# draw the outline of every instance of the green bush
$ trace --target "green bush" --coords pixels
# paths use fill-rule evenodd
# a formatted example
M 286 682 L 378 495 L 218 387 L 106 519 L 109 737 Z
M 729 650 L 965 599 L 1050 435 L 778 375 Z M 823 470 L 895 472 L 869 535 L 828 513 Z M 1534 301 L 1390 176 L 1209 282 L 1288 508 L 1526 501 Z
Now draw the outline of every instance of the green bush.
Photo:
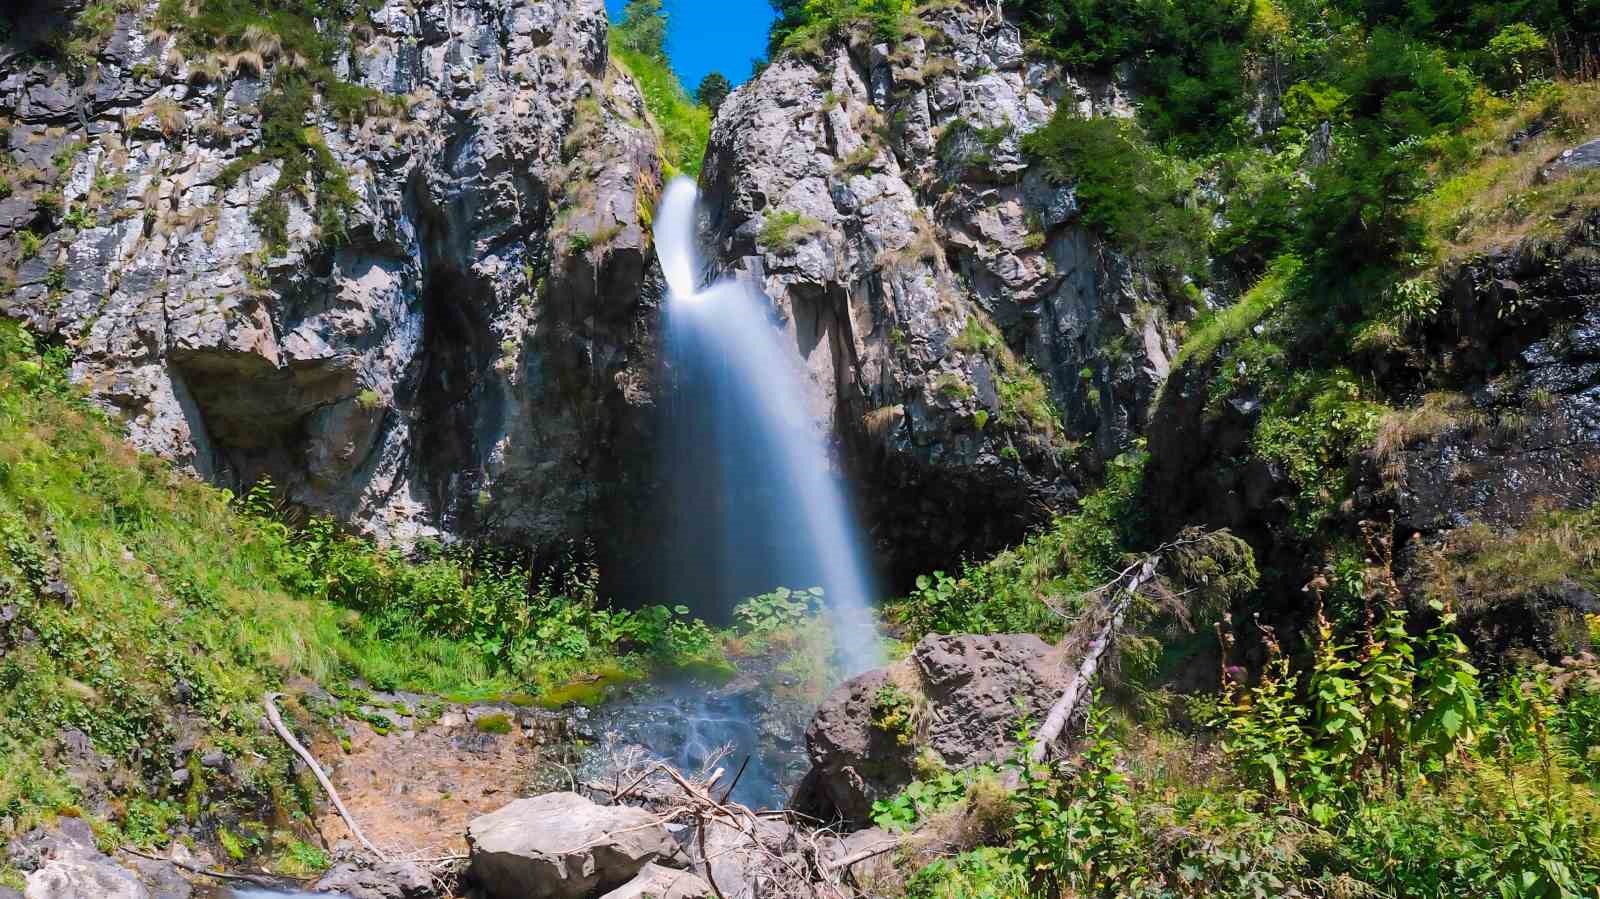
M 917 577 L 915 591 L 890 605 L 886 613 L 916 637 L 926 634 L 1031 632 L 1057 636 L 1063 628 L 1063 618 L 1048 603 L 1070 598 L 1107 580 L 1126 548 L 1136 543 L 1143 515 L 1138 502 L 1144 463 L 1143 453 L 1132 453 L 1111 462 L 1105 486 L 1083 499 L 1079 511 L 1057 517 L 1050 528 L 983 563 L 964 563 L 959 578 L 940 571 Z
M 1074 185 L 1081 208 L 1083 221 L 1101 233 L 1119 249 L 1156 268 L 1175 274 L 1203 270 L 1210 229 L 1205 215 L 1191 203 L 1192 178 L 1180 163 L 1154 150 L 1134 124 L 1117 118 L 1079 118 L 1069 104 L 1063 104 L 1047 125 L 1023 138 L 1023 149 L 1057 183 Z

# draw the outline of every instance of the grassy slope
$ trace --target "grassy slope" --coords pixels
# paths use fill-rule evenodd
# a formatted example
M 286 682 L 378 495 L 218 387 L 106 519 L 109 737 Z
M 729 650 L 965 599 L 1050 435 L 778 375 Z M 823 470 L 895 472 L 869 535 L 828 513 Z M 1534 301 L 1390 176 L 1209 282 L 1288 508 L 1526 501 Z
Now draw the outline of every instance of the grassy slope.
M 58 358 L 41 358 L 16 325 L 0 322 L 0 591 L 17 614 L 0 632 L 0 829 L 18 831 L 39 818 L 70 809 L 85 798 L 57 757 L 57 737 L 67 727 L 80 730 L 151 798 L 159 798 L 166 773 L 188 761 L 168 754 L 178 731 L 198 737 L 200 752 L 220 748 L 242 768 L 242 780 L 269 797 L 289 786 L 284 750 L 258 728 L 260 695 L 299 675 L 335 685 L 352 676 L 426 691 L 492 693 L 510 687 L 490 673 L 484 657 L 463 643 L 439 639 L 377 640 L 360 615 L 285 590 L 271 564 L 273 544 L 259 523 L 236 513 L 225 495 L 121 444 L 112 426 L 72 396 Z M 57 567 L 76 600 L 69 606 L 42 595 Z
M 668 64 L 647 54 L 635 51 L 621 45 L 612 34 L 611 57 L 628 71 L 638 85 L 661 143 L 661 151 L 666 167 L 665 175 L 669 179 L 677 174 L 698 178 L 709 137 L 712 113 L 689 96 Z

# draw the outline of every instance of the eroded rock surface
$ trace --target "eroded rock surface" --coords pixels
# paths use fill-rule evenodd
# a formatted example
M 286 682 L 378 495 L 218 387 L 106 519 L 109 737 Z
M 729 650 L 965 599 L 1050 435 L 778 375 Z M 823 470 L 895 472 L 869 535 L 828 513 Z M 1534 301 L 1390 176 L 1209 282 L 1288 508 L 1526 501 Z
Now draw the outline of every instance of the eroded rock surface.
M 119 865 L 99 850 L 89 824 L 80 818 L 63 817 L 52 828 L 35 830 L 13 841 L 8 849 L 12 864 L 26 875 L 25 899 L 189 899 L 193 891 L 174 865 L 149 861 L 135 870 Z
M 926 752 L 952 768 L 1004 763 L 1015 751 L 1018 724 L 1025 718 L 1041 721 L 1064 688 L 1069 670 L 1060 651 L 1032 634 L 931 636 L 920 641 L 909 658 L 895 665 L 863 674 L 838 687 L 821 705 L 807 732 L 807 745 L 813 767 L 795 800 L 798 809 L 825 818 L 839 817 L 857 824 L 867 821 L 874 801 L 888 798 L 912 780 L 918 755 Z
M 281 59 L 267 58 L 265 78 L 248 65 L 184 59 L 176 37 L 153 29 L 154 1 L 121 14 L 88 79 L 80 81 L 42 61 L 8 68 L 0 78 L 0 110 L 18 172 L 18 193 L 0 202 L 0 263 L 16 270 L 0 310 L 69 345 L 74 375 L 100 403 L 126 416 L 131 442 L 235 487 L 270 475 L 295 501 L 402 544 L 426 535 L 488 533 L 536 544 L 588 532 L 617 495 L 615 467 L 646 397 L 652 300 L 644 291 L 648 236 L 641 218 L 659 190 L 658 153 L 637 88 L 609 62 L 601 0 L 465 0 L 421 5 L 395 0 L 379 5 L 338 64 L 340 76 L 390 97 L 358 116 L 337 117 L 326 98 L 314 97 L 304 120 L 349 181 L 355 199 L 346 216 L 329 216 L 328 188 L 310 179 L 288 204 L 283 246 L 274 246 L 259 213 L 283 166 L 258 153 Z
M 646 865 L 636 877 L 623 886 L 605 894 L 600 899 L 710 899 L 715 895 L 708 884 L 691 872 L 663 867 L 652 863 Z
M 1115 83 L 1078 83 L 1057 68 L 1026 57 L 1016 27 L 971 5 L 951 4 L 923 14 L 930 33 L 894 46 L 862 44 L 859 36 L 812 57 L 784 56 L 726 100 L 716 120 L 703 176 L 713 235 L 722 264 L 757 282 L 769 295 L 813 389 L 813 416 L 833 427 L 846 461 L 865 485 L 875 534 L 898 574 L 927 570 L 962 552 L 974 552 L 1012 540 L 1030 523 L 1071 501 L 1084 477 L 1141 431 L 1144 411 L 1175 350 L 1166 299 L 1134 268 L 1080 225 L 1074 192 L 1031 173 L 1020 151 L 1020 137 L 1044 124 L 1062 102 L 1092 114 L 1131 114 Z

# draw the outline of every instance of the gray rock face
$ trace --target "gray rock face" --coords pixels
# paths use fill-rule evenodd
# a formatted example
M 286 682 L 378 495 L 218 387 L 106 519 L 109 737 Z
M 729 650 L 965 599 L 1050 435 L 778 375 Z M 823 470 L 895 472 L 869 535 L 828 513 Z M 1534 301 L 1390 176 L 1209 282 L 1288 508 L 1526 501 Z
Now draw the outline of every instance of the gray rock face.
M 1548 181 L 1586 170 L 1600 168 L 1600 139 L 1596 139 L 1564 151 L 1540 172 L 1541 179 Z
M 676 846 L 668 832 L 645 810 L 620 806 L 599 806 L 575 793 L 553 793 L 512 803 L 499 811 L 474 819 L 469 826 L 470 866 L 468 874 L 492 899 L 578 899 L 622 886 L 639 874 L 650 862 L 675 856 Z
M 964 3 L 923 13 L 932 33 L 893 46 L 835 45 L 814 58 L 782 57 L 725 101 L 714 126 L 703 179 L 714 243 L 724 266 L 758 282 L 771 298 L 815 393 L 812 414 L 837 434 L 842 457 L 868 487 L 869 516 L 898 573 L 925 569 L 958 553 L 1011 540 L 1031 520 L 1073 498 L 1080 472 L 1122 449 L 1143 425 L 1143 413 L 1175 350 L 1165 302 L 1130 265 L 1080 225 L 1075 194 L 1028 171 L 1019 142 L 1067 102 L 1090 114 L 1132 114 L 1116 83 L 1080 84 L 1056 68 L 1025 58 L 1017 28 Z
M 27 875 L 24 899 L 188 899 L 193 891 L 172 864 L 147 861 L 136 871 L 121 866 L 99 851 L 87 822 L 77 818 L 63 818 L 52 829 L 38 829 L 13 841 L 8 850 L 12 863 Z
M 342 235 L 319 225 L 315 184 L 288 204 L 286 249 L 275 253 L 252 214 L 278 179 L 278 162 L 244 163 L 261 145 L 262 103 L 275 89 L 246 68 L 212 78 L 152 26 L 152 1 L 121 16 L 91 78 L 81 85 L 42 63 L 0 69 L 0 112 L 19 173 L 17 194 L 0 205 L 0 268 L 13 271 L 14 290 L 0 291 L 0 311 L 65 341 L 74 353 L 73 375 L 96 400 L 126 417 L 130 441 L 235 488 L 269 475 L 296 502 L 338 517 L 380 538 L 405 544 L 421 536 L 488 533 L 537 543 L 588 531 L 612 496 L 614 452 L 646 399 L 652 299 L 643 292 L 648 236 L 639 216 L 659 190 L 658 152 L 636 87 L 609 63 L 601 0 L 454 0 L 440 4 L 385 3 L 341 65 L 343 77 L 400 99 L 407 111 L 343 122 L 318 98 L 305 119 L 346 174 L 356 199 Z M 44 238 L 24 259 L 21 230 Z M 58 211 L 35 202 L 55 191 Z
M 890 667 L 866 673 L 838 687 L 819 708 L 807 732 L 807 746 L 813 765 L 794 802 L 801 810 L 824 818 L 839 817 L 858 824 L 868 820 L 873 802 L 893 795 L 912 780 L 916 756 L 928 751 L 949 767 L 960 768 L 1005 762 L 1015 751 L 1017 726 L 1023 718 L 1041 721 L 1064 688 L 1069 672 L 1061 653 L 1033 634 L 981 636 L 929 636 L 918 643 L 910 658 Z M 893 731 L 882 726 L 889 703 L 899 704 L 903 710 Z
M 687 871 L 666 868 L 652 863 L 645 866 L 636 877 L 625 885 L 603 895 L 600 899 L 709 899 L 715 895 L 709 885 L 694 874 Z
M 370 865 L 347 862 L 333 866 L 314 886 L 314 892 L 337 893 L 352 899 L 424 899 L 438 895 L 433 881 L 418 864 L 410 862 L 387 862 Z

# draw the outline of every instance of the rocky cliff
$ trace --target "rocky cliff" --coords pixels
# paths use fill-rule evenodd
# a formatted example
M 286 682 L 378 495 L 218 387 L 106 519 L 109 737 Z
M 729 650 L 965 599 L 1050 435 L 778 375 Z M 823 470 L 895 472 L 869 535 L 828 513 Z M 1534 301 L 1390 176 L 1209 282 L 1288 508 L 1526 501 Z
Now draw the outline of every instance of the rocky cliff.
M 603 551 L 628 545 L 656 473 L 649 459 L 657 295 L 647 221 L 662 182 L 657 141 L 635 84 L 608 56 L 605 13 L 598 0 L 463 0 L 419 8 L 391 1 L 347 29 L 320 78 L 295 75 L 307 62 L 276 43 L 205 49 L 162 20 L 159 4 L 125 4 L 73 63 L 32 57 L 14 41 L 0 88 L 14 192 L 0 204 L 0 261 L 14 271 L 3 309 L 70 348 L 75 379 L 125 419 L 132 442 L 236 488 L 269 476 L 296 503 L 402 545 L 423 537 L 486 537 L 537 546 L 599 535 Z M 1065 102 L 1095 114 L 1132 114 L 1116 82 L 1082 83 L 1025 55 L 1016 26 L 973 5 L 932 8 L 893 48 L 857 32 L 813 54 L 785 54 L 721 107 L 702 178 L 718 262 L 764 286 L 814 389 L 812 414 L 837 437 L 840 463 L 862 483 L 878 547 L 899 576 L 1003 545 L 1064 504 L 1137 434 L 1174 351 L 1167 299 L 1136 267 L 1078 224 L 1075 194 L 1028 169 L 1018 143 Z
M 9 47 L 0 84 L 12 193 L 0 205 L 0 256 L 13 275 L 0 307 L 71 349 L 74 375 L 98 401 L 125 417 L 131 441 L 235 487 L 269 475 L 292 500 L 391 541 L 487 532 L 537 543 L 584 532 L 628 481 L 623 462 L 652 361 L 646 217 L 661 183 L 657 148 L 637 87 L 609 61 L 601 0 L 472 0 L 439 4 L 386 3 L 355 25 L 305 97 L 307 61 L 272 37 L 227 51 L 197 51 L 182 29 L 163 30 L 158 3 L 124 4 L 74 68 Z
M 831 426 L 861 484 L 880 551 L 901 574 L 948 566 L 952 558 L 1016 540 L 1029 525 L 1070 502 L 1104 459 L 1121 451 L 1144 427 L 1144 413 L 1175 352 L 1166 298 L 1128 261 L 1079 224 L 1075 192 L 1049 182 L 1021 156 L 1020 137 L 1044 124 L 1060 104 L 1073 104 L 1086 114 L 1131 115 L 1131 108 L 1115 81 L 1081 82 L 1026 55 L 1016 26 L 975 4 L 936 4 L 891 45 L 858 30 L 822 50 L 784 55 L 725 102 L 715 123 L 703 175 L 715 245 L 723 264 L 758 282 L 771 298 L 814 388 L 814 415 Z

